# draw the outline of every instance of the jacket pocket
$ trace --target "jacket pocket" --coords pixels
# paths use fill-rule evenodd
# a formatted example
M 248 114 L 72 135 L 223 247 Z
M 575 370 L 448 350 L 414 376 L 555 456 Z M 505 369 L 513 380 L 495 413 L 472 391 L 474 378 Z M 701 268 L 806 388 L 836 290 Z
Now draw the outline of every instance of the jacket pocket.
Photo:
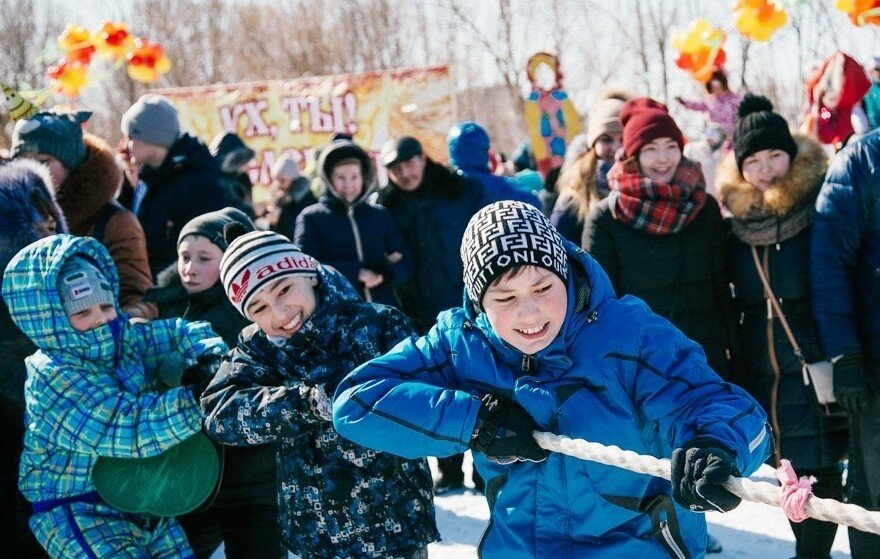
M 654 496 L 641 498 L 600 494 L 602 498 L 610 503 L 632 511 L 647 514 L 651 521 L 652 529 L 651 533 L 654 538 L 666 551 L 672 559 L 690 559 L 691 555 L 682 537 L 674 505 L 671 496 L 665 493 L 661 493 Z

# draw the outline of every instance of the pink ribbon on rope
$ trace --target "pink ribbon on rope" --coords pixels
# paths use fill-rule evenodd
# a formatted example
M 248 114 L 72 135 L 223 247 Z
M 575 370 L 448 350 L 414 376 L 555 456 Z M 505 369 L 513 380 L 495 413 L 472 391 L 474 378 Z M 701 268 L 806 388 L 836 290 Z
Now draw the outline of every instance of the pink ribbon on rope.
M 798 478 L 789 460 L 782 459 L 780 467 L 776 471 L 776 476 L 781 484 L 782 492 L 780 499 L 780 506 L 787 517 L 794 523 L 800 523 L 810 517 L 806 514 L 806 505 L 813 494 L 812 485 L 818 480 L 813 476 L 805 476 Z

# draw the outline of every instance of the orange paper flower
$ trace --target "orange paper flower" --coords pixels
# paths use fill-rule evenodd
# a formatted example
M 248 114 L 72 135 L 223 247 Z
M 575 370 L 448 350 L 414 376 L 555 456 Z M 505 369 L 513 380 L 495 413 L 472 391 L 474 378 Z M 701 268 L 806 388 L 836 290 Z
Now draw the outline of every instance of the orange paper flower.
M 853 24 L 857 26 L 872 25 L 880 25 L 880 0 L 835 0 L 835 7 L 839 10 L 847 14 Z
M 57 40 L 57 43 L 64 53 L 67 60 L 72 61 L 76 61 L 85 65 L 89 64 L 96 49 L 92 42 L 91 35 L 88 30 L 80 26 L 75 26 L 69 23 Z
M 763 42 L 768 40 L 772 34 L 787 22 L 787 15 L 780 3 L 775 3 L 768 0 L 737 0 L 734 5 L 734 18 L 736 26 L 742 35 L 752 40 Z
M 100 54 L 106 57 L 118 62 L 125 59 L 134 46 L 134 40 L 124 23 L 118 22 L 104 21 L 101 26 L 93 35 L 93 42 Z
M 88 65 L 76 60 L 69 60 L 66 58 L 62 58 L 54 65 L 49 68 L 47 72 L 50 79 L 50 84 L 53 90 L 70 98 L 77 97 L 87 81 Z
M 138 37 L 134 43 L 134 50 L 127 55 L 128 66 L 127 70 L 130 77 L 135 80 L 144 83 L 150 83 L 154 82 L 163 74 L 169 71 L 171 67 L 170 61 L 164 52 L 163 48 L 160 44 L 151 42 L 143 37 Z

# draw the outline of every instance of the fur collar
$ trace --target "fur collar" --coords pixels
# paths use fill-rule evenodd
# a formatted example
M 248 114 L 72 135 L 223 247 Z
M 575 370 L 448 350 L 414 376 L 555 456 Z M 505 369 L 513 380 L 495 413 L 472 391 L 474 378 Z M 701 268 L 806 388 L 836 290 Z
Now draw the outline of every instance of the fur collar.
M 728 153 L 719 165 L 716 174 L 716 183 L 719 199 L 735 218 L 743 219 L 752 207 L 764 207 L 779 216 L 786 215 L 790 210 L 809 197 L 815 197 L 822 183 L 828 163 L 828 158 L 820 144 L 811 138 L 798 134 L 793 134 L 794 139 L 798 147 L 798 151 L 786 176 L 777 184 L 766 191 L 762 192 L 745 181 L 737 167 L 733 151 Z
M 84 139 L 87 149 L 87 158 L 81 166 L 70 174 L 64 182 L 56 190 L 57 201 L 63 210 L 72 231 L 82 234 L 81 227 L 92 219 L 104 205 L 115 199 L 122 182 L 122 172 L 115 159 L 114 150 L 105 142 L 92 134 L 84 134 Z

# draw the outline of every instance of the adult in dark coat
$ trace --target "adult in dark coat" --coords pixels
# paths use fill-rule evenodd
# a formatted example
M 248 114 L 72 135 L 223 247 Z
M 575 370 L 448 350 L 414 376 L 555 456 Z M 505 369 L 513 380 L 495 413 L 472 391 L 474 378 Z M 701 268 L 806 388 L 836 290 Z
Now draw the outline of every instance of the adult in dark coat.
M 834 392 L 838 401 L 847 411 L 850 431 L 848 454 L 847 493 L 849 501 L 871 510 L 880 510 L 880 132 L 872 132 L 838 154 L 831 163 L 816 203 L 817 213 L 812 231 L 810 267 L 813 307 L 825 356 L 834 363 Z M 850 547 L 854 559 L 876 557 L 880 546 L 880 536 L 849 529 Z
M 847 428 L 845 418 L 828 418 L 813 407 L 804 384 L 801 363 L 777 315 L 768 319 L 768 300 L 751 252 L 754 247 L 775 296 L 781 303 L 783 313 L 807 362 L 821 361 L 823 357 L 812 312 L 809 267 L 810 228 L 815 211 L 815 203 L 827 166 L 827 158 L 821 146 L 814 140 L 804 136 L 791 136 L 786 121 L 772 110 L 772 105 L 764 98 L 747 95 L 741 105 L 733 138 L 734 150 L 721 161 L 716 173 L 716 183 L 721 201 L 731 211 L 732 233 L 729 244 L 730 273 L 735 295 L 734 306 L 739 318 L 735 323 L 740 343 L 734 345 L 732 380 L 747 389 L 768 413 L 776 445 L 771 465 L 778 466 L 780 458 L 790 459 L 799 476 L 814 476 L 819 480 L 813 487 L 814 495 L 842 500 L 842 460 L 846 452 Z M 837 524 L 809 519 L 804 522 L 791 525 L 795 535 L 797 557 L 828 557 L 837 531 Z
M 322 151 L 318 169 L 325 186 L 320 202 L 303 210 L 297 219 L 293 242 L 307 254 L 341 272 L 356 289 L 364 300 L 398 307 L 399 303 L 393 288 L 403 285 L 411 279 L 414 265 L 412 255 L 391 215 L 386 208 L 369 203 L 368 198 L 375 185 L 375 175 L 369 156 L 357 145 L 347 140 L 333 143 Z M 360 178 L 338 176 L 342 167 L 350 169 Z M 352 180 L 358 184 L 344 184 L 339 181 Z
M 421 144 L 413 137 L 390 138 L 382 148 L 380 157 L 390 176 L 389 184 L 379 192 L 378 202 L 390 211 L 414 255 L 415 269 L 413 281 L 398 291 L 404 310 L 413 320 L 420 335 L 427 334 L 441 311 L 462 305 L 463 267 L 460 250 L 463 233 L 471 217 L 483 207 L 494 200 L 483 185 L 433 161 L 424 154 Z M 439 492 L 463 488 L 462 455 L 456 455 L 438 460 L 442 477 L 435 486 Z M 474 474 L 478 489 L 482 489 L 482 480 Z
M 176 111 L 166 99 L 158 95 L 148 94 L 140 98 L 122 117 L 121 130 L 126 137 L 131 158 L 141 166 L 139 178 L 146 186 L 146 191 L 137 213 L 145 233 L 150 270 L 154 278 L 176 259 L 176 241 L 183 226 L 192 219 L 202 214 L 224 208 L 229 204 L 218 168 L 207 147 L 195 137 L 180 132 Z
M 482 185 L 428 158 L 416 138 L 404 137 L 387 141 L 381 152 L 382 162 L 389 172 L 390 180 L 387 186 L 379 191 L 377 201 L 390 211 L 407 244 L 414 253 L 415 269 L 413 281 L 403 289 L 399 290 L 404 310 L 413 320 L 420 335 L 424 335 L 434 324 L 440 311 L 462 305 L 461 295 L 463 287 L 463 267 L 460 255 L 461 239 L 469 219 L 485 205 L 493 201 Z
M 18 489 L 19 463 L 23 448 L 25 403 L 24 398 L 24 385 L 26 374 L 24 359 L 37 351 L 34 343 L 12 322 L 7 306 L 0 300 L 0 409 L 0 503 L 4 519 L 0 524 L 0 548 L 7 557 L 40 558 L 47 556 L 29 530 L 30 505 Z M 68 233 L 66 222 L 52 192 L 52 180 L 48 171 L 43 165 L 30 160 L 17 160 L 0 167 L 0 280 L 8 263 L 22 248 L 43 237 L 57 233 Z
M 225 545 L 225 556 L 230 559 L 270 559 L 282 557 L 281 533 L 278 521 L 276 488 L 275 447 L 268 446 L 224 447 L 224 469 L 218 495 L 207 509 L 178 518 L 197 557 L 203 559 L 210 557 L 222 541 Z M 159 275 L 158 285 L 147 293 L 144 299 L 158 304 L 161 319 L 179 317 L 191 321 L 206 321 L 231 349 L 237 345 L 240 331 L 251 323 L 230 302 L 219 279 L 219 263 L 227 244 L 223 235 L 224 227 L 234 222 L 242 224 L 249 230 L 255 230 L 252 221 L 240 209 L 230 207 L 197 217 L 185 225 L 180 234 L 178 245 L 178 261 Z
M 730 310 L 729 282 L 725 252 L 726 230 L 717 202 L 705 193 L 703 178 L 698 166 L 680 155 L 684 137 L 662 104 L 642 98 L 628 101 L 619 114 L 623 125 L 624 160 L 615 164 L 608 175 L 611 194 L 593 207 L 585 223 L 582 245 L 606 270 L 618 295 L 631 294 L 643 299 L 656 313 L 668 319 L 689 337 L 702 345 L 712 369 L 724 376 L 728 369 L 727 347 Z M 664 159 L 655 166 L 667 175 L 663 177 L 650 170 L 648 157 L 662 151 Z
M 248 175 L 244 168 L 255 157 L 255 152 L 245 144 L 235 132 L 219 132 L 210 143 L 209 150 L 221 172 L 221 178 L 231 205 L 241 210 L 251 218 L 255 217 L 252 202 L 252 184 Z

